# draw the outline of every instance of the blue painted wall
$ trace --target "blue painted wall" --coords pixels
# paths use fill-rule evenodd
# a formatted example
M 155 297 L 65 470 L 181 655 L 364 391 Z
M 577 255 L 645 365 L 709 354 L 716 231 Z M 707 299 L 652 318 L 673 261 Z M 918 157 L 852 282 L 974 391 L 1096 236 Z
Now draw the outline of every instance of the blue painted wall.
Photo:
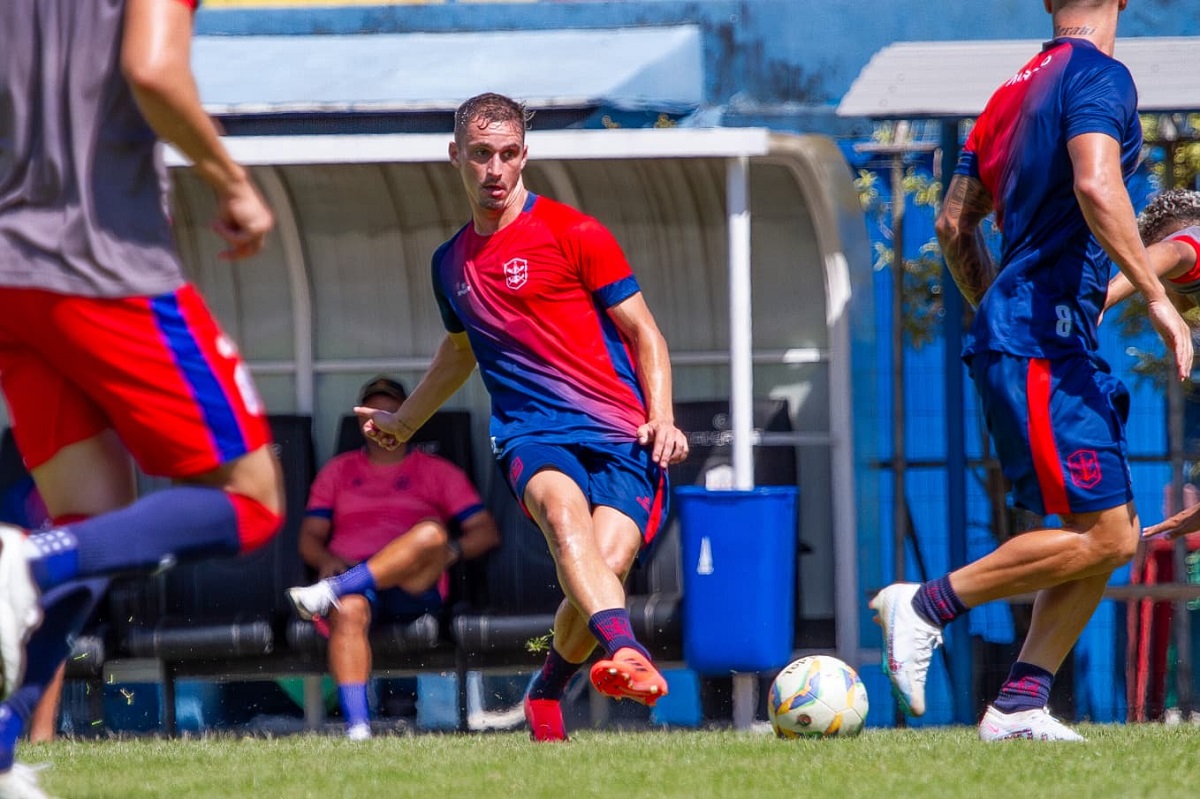
M 896 41 L 1046 38 L 1049 33 L 1049 18 L 1037 0 L 989 0 L 980 3 L 957 0 L 695 0 L 655 0 L 592 2 L 550 2 L 261 9 L 201 9 L 196 30 L 203 34 L 267 34 L 484 31 L 513 29 L 596 28 L 693 23 L 703 27 L 707 103 L 726 108 L 733 120 L 790 129 L 847 129 L 847 123 L 832 119 L 830 111 L 874 52 Z M 1136 0 L 1122 16 L 1121 36 L 1200 35 L 1200 0 Z M 454 54 L 448 52 L 445 64 L 433 67 L 455 69 Z

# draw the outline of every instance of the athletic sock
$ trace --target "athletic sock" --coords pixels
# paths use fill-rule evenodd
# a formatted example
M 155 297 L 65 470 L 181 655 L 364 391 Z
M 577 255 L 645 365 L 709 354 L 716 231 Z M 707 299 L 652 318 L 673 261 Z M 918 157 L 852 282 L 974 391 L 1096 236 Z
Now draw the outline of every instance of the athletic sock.
M 570 662 L 561 656 L 552 646 L 541 669 L 534 678 L 528 692 L 528 699 L 540 699 L 557 700 L 561 699 L 570 680 L 583 664 Z
M 153 493 L 123 508 L 72 524 L 30 534 L 26 541 L 32 575 L 43 591 L 78 578 L 150 571 L 164 564 L 215 555 L 233 555 L 239 552 L 238 520 L 233 504 L 225 491 L 213 487 L 177 486 Z
M 359 725 L 368 725 L 370 721 L 368 692 L 366 683 L 352 683 L 338 685 L 338 695 L 344 721 L 347 728 Z
M 941 628 L 969 610 L 951 587 L 949 574 L 940 578 L 924 583 L 913 597 L 912 604 L 914 610 L 928 622 Z
M 1054 677 L 1052 673 L 1038 666 L 1017 660 L 1013 665 L 1006 681 L 1001 688 L 997 699 L 993 704 L 1000 712 L 1007 713 L 1044 708 L 1048 705 L 1049 696 Z
M 338 575 L 328 578 L 327 581 L 335 597 L 341 597 L 350 594 L 362 594 L 376 588 L 375 580 L 365 561 Z
M 71 641 L 80 632 L 96 604 L 107 589 L 108 580 L 90 580 L 71 584 L 52 590 L 43 596 L 41 602 L 44 612 L 43 622 L 32 634 L 26 647 L 26 666 L 23 682 L 0 707 L 0 772 L 10 770 L 14 761 L 16 743 L 47 687 L 54 678 L 59 666 L 70 653 Z
M 613 608 L 596 612 L 588 621 L 590 631 L 604 649 L 608 657 L 612 657 L 621 648 L 630 647 L 641 653 L 645 658 L 650 659 L 649 653 L 634 637 L 628 612 L 625 608 Z

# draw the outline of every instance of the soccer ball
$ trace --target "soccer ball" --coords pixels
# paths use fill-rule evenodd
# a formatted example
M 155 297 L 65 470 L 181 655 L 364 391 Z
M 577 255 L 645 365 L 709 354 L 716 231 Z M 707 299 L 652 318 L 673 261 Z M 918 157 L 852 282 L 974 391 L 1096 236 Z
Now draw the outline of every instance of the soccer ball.
M 771 686 L 768 707 L 769 721 L 779 738 L 851 736 L 859 734 L 863 728 L 869 707 L 866 689 L 856 672 L 843 661 L 828 655 L 806 657 L 793 661 L 777 675 Z

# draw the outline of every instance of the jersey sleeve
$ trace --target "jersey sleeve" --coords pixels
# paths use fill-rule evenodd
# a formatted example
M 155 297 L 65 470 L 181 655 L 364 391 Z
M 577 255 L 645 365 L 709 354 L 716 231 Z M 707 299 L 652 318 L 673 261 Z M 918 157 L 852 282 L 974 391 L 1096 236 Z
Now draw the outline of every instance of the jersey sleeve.
M 445 329 L 451 333 L 461 333 L 465 331 L 465 326 L 451 305 L 441 279 L 442 270 L 441 264 L 449 250 L 453 239 L 440 246 L 434 253 L 431 263 L 431 276 L 433 291 Z
M 577 265 L 582 283 L 597 299 L 602 307 L 609 308 L 628 298 L 640 290 L 624 252 L 610 231 L 595 219 L 586 218 L 568 229 L 563 236 L 562 244 L 570 261 Z
M 318 472 L 310 488 L 305 514 L 307 516 L 315 516 L 327 519 L 332 519 L 337 487 L 340 481 L 341 459 L 336 458 L 326 463 Z
M 1131 119 L 1136 117 L 1137 101 L 1136 88 L 1128 69 L 1118 62 L 1111 61 L 1094 69 L 1083 70 L 1064 86 L 1064 106 L 1065 134 L 1068 141 L 1080 135 L 1091 133 L 1106 134 L 1119 142 L 1124 140 L 1127 128 Z
M 466 473 L 450 462 L 434 456 L 430 465 L 437 469 L 437 477 L 438 495 L 435 499 L 436 503 L 445 512 L 447 520 L 461 523 L 485 508 L 476 488 Z
M 197 9 L 200 4 L 201 0 L 175 0 L 185 6 L 194 11 Z

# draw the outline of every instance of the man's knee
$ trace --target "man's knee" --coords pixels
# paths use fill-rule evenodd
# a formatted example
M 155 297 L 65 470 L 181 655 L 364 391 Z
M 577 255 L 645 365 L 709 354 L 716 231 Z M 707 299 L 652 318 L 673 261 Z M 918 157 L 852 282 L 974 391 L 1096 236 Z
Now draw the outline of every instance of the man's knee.
M 330 614 L 329 622 L 332 634 L 351 634 L 358 633 L 365 634 L 371 622 L 371 607 L 365 596 L 358 594 L 350 594 L 339 598 L 339 607 Z
M 1129 563 L 1135 555 L 1139 541 L 1140 527 L 1136 516 L 1124 509 L 1115 509 L 1100 514 L 1086 531 L 1085 536 L 1092 565 L 1114 570 Z

